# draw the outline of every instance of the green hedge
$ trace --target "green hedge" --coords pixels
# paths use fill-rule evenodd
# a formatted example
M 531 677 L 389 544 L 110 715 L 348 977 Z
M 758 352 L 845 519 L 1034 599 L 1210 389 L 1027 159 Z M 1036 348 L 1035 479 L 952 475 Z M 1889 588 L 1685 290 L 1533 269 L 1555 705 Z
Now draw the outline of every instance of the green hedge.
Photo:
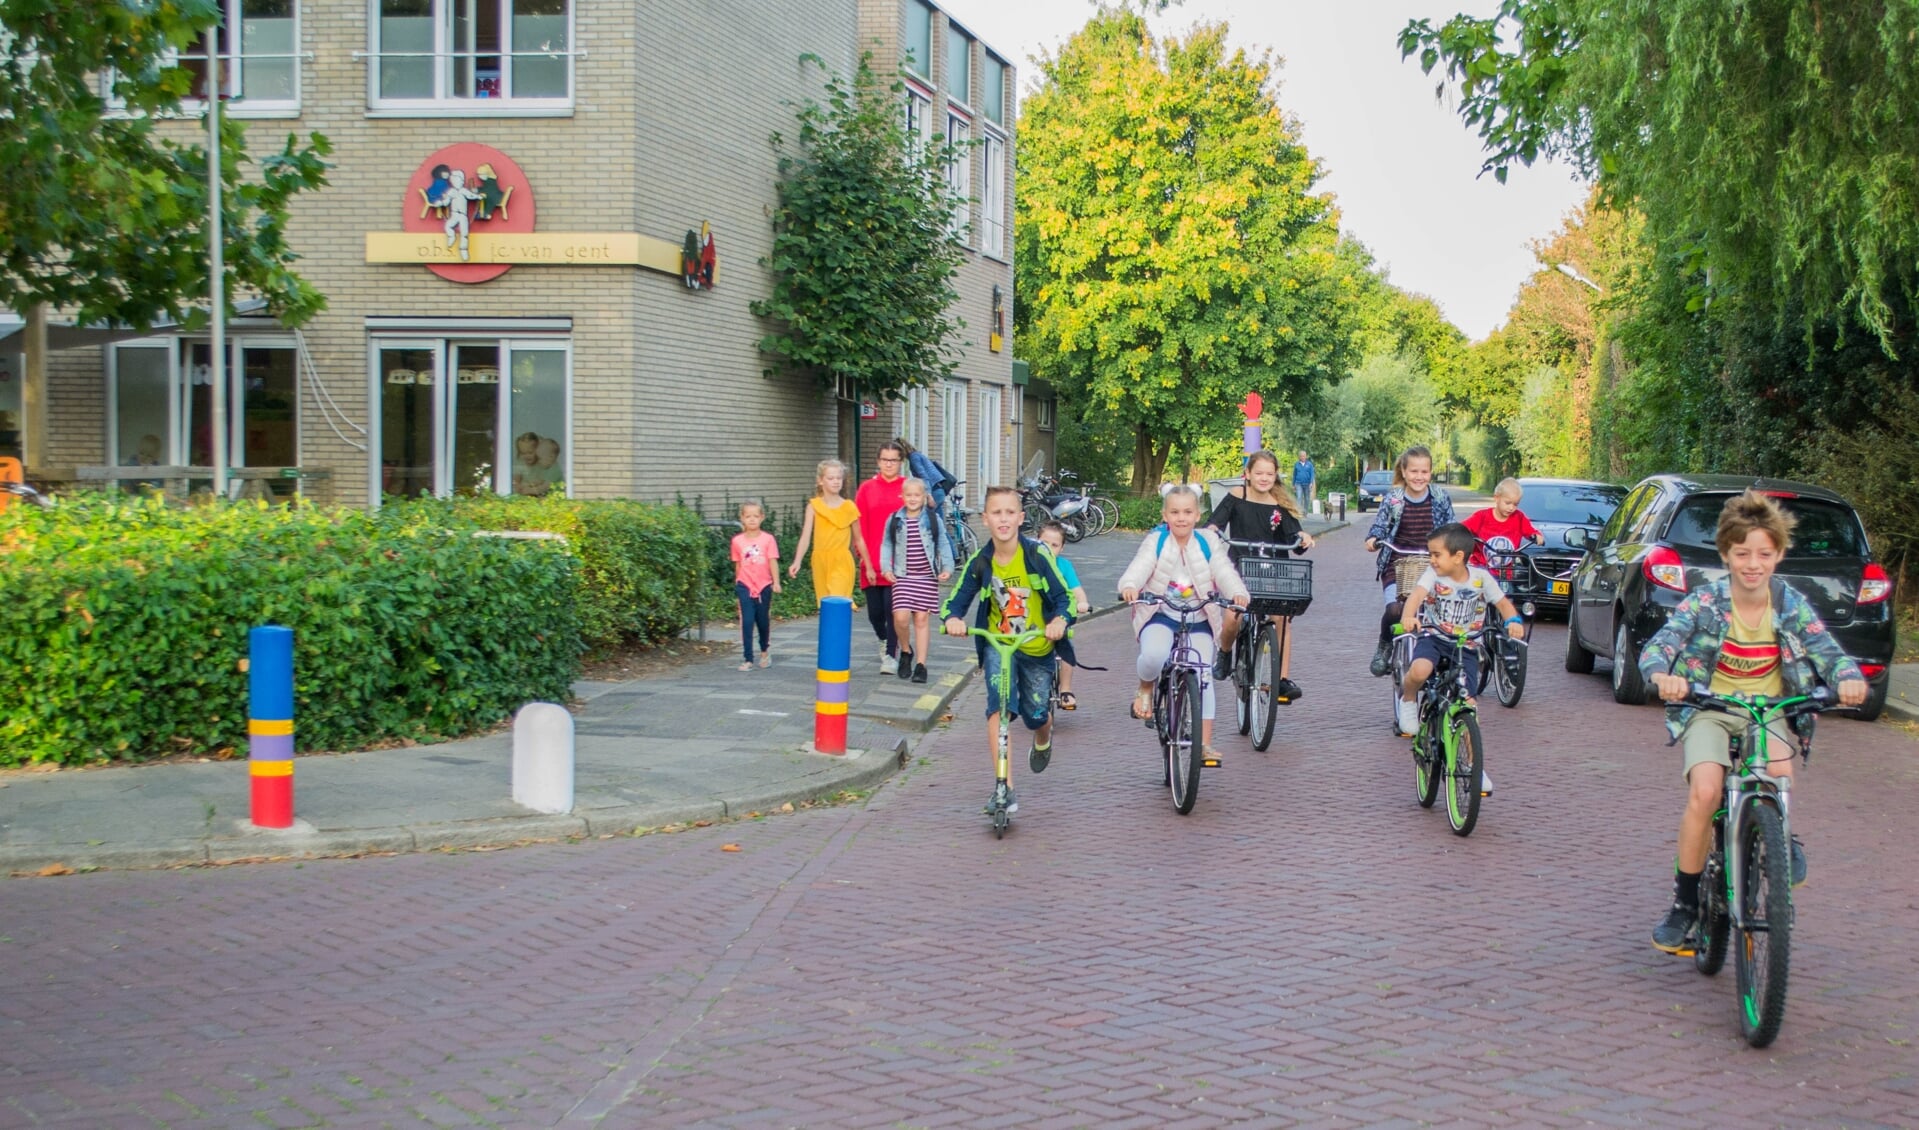
M 735 569 L 730 556 L 731 537 L 740 530 L 737 521 L 738 504 L 730 500 L 710 509 L 702 498 L 697 498 L 689 505 L 695 512 L 712 521 L 709 531 L 707 573 L 712 585 L 706 614 L 709 620 L 738 619 L 738 607 L 734 585 Z M 804 514 L 804 507 L 781 508 L 775 506 L 766 515 L 761 529 L 774 535 L 780 549 L 781 558 L 779 576 L 783 590 L 774 597 L 771 616 L 780 619 L 813 616 L 819 611 L 809 561 L 796 578 L 787 578 L 786 570 L 798 541 Z
M 1122 495 L 1119 499 L 1120 515 L 1116 528 L 1130 530 L 1148 530 L 1162 523 L 1163 498 L 1155 493 L 1147 496 Z M 1200 494 L 1202 523 L 1210 514 L 1210 501 L 1206 486 L 1202 483 L 1195 485 Z
M 75 495 L 49 513 L 16 506 L 0 518 L 0 665 L 9 681 L 0 703 L 0 765 L 87 762 L 244 747 L 247 717 L 246 641 L 249 627 L 276 622 L 296 631 L 296 741 L 302 750 L 359 748 L 385 739 L 448 737 L 498 722 L 529 700 L 567 701 L 579 661 L 578 572 L 573 558 L 556 544 L 477 537 L 431 511 L 397 506 L 381 513 L 243 504 L 174 510 L 155 499 Z
M 711 539 L 697 513 L 687 508 L 625 500 L 570 500 L 556 496 L 534 498 L 490 495 L 450 500 L 423 500 L 392 504 L 388 508 L 504 531 L 546 531 L 562 535 L 580 563 L 579 616 L 581 635 L 589 648 L 602 651 L 629 642 L 649 643 L 670 637 L 695 622 L 711 589 L 705 576 Z

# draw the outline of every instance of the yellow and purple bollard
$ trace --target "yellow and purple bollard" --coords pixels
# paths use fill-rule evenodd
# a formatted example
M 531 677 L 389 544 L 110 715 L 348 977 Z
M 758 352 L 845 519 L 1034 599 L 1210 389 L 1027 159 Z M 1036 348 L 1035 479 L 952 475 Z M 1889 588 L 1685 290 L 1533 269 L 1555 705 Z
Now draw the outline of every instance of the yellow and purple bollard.
M 284 829 L 292 826 L 294 818 L 293 789 L 294 748 L 293 727 L 294 684 L 293 679 L 293 631 L 286 627 L 269 625 L 252 629 L 249 634 L 249 764 L 251 787 L 250 810 L 252 824 L 264 828 Z
M 849 694 L 852 615 L 852 602 L 849 598 L 832 596 L 821 600 L 816 679 L 816 707 L 814 749 L 818 753 L 842 755 L 846 752 Z

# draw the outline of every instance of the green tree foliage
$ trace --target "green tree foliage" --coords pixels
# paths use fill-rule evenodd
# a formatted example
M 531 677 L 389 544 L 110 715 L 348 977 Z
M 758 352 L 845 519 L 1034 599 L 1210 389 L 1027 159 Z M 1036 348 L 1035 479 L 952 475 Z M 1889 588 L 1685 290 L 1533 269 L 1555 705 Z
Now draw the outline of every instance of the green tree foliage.
M 1102 7 L 1056 56 L 1042 60 L 1040 86 L 1024 103 L 1018 165 L 1022 197 L 1016 232 L 1023 355 L 1090 419 L 1133 432 L 1135 487 L 1156 482 L 1173 451 L 1193 452 L 1204 438 L 1231 426 L 1238 403 L 1251 391 L 1285 402 L 1344 372 L 1352 355 L 1351 307 L 1362 280 L 1339 255 L 1332 202 L 1312 190 L 1321 172 L 1273 97 L 1275 61 L 1226 50 L 1224 25 L 1200 26 L 1181 38 L 1156 40 L 1137 11 Z
M 182 99 L 199 93 L 173 53 L 199 41 L 219 19 L 219 0 L 173 0 L 153 4 L 107 0 L 0 0 L 0 204 L 0 304 L 20 311 L 41 303 L 71 311 L 84 322 L 107 321 L 146 327 L 166 319 L 198 325 L 209 286 L 207 245 L 208 185 L 206 149 L 166 137 L 161 122 L 180 112 Z M 285 241 L 288 205 L 298 193 L 324 185 L 328 143 L 316 133 L 304 147 L 290 134 L 282 150 L 254 163 L 246 152 L 244 126 L 228 118 L 222 128 L 222 217 L 228 289 L 256 292 L 284 324 L 299 325 L 323 308 L 325 299 L 293 270 L 298 257 Z M 104 75 L 125 110 L 111 110 L 99 90 Z
M 772 252 L 762 263 L 774 274 L 771 295 L 750 308 L 775 326 L 758 345 L 778 368 L 810 376 L 828 396 L 847 378 L 862 398 L 897 399 L 911 389 L 929 386 L 955 371 L 963 322 L 951 314 L 962 251 L 951 220 L 960 205 L 942 177 L 946 162 L 967 156 L 943 141 L 928 144 L 908 137 L 900 110 L 904 87 L 879 78 L 867 53 L 851 83 L 839 76 L 827 76 L 824 104 L 810 100 L 798 107 L 798 147 L 774 135 L 779 171 Z
M 1372 355 L 1346 380 L 1339 385 L 1333 397 L 1333 411 L 1347 430 L 1350 452 L 1374 467 L 1388 463 L 1404 448 L 1417 444 L 1430 444 L 1441 420 L 1440 405 L 1431 381 L 1414 355 Z
M 1792 315 L 1807 332 L 1856 320 L 1889 346 L 1919 286 L 1919 214 L 1912 189 L 1919 180 L 1919 32 L 1919 3 L 1878 0 L 1634 0 L 1605 4 L 1583 0 L 1505 0 L 1492 18 L 1457 16 L 1440 26 L 1414 20 L 1401 35 L 1401 50 L 1457 87 L 1459 113 L 1486 141 L 1486 167 L 1502 180 L 1511 164 L 1561 156 L 1598 179 L 1610 202 L 1642 212 L 1660 252 L 1684 252 L 1690 307 L 1700 310 L 1711 292 L 1744 295 L 1770 316 Z

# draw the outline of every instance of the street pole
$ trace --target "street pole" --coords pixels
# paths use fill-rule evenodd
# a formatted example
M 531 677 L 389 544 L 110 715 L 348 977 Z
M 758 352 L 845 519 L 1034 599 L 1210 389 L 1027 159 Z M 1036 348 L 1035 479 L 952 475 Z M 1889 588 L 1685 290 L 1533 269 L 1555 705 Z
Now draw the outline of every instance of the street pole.
M 227 495 L 227 451 L 224 263 L 222 220 L 222 179 L 220 149 L 220 62 L 214 40 L 209 36 L 208 122 L 209 136 L 209 221 L 211 340 L 211 411 L 213 488 L 216 498 L 225 499 Z

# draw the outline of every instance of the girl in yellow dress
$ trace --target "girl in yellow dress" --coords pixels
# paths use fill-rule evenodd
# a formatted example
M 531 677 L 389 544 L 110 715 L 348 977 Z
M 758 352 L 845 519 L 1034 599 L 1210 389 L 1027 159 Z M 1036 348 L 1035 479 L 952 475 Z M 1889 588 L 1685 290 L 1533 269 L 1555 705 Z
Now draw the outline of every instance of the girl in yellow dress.
M 816 598 L 838 596 L 851 598 L 856 580 L 854 552 L 859 554 L 861 566 L 865 566 L 866 547 L 859 528 L 860 515 L 856 505 L 841 496 L 847 474 L 846 465 L 837 460 L 825 460 L 818 465 L 816 479 L 818 495 L 810 500 L 805 511 L 801 533 L 788 572 L 796 578 L 810 543 L 813 548 L 811 561 Z

